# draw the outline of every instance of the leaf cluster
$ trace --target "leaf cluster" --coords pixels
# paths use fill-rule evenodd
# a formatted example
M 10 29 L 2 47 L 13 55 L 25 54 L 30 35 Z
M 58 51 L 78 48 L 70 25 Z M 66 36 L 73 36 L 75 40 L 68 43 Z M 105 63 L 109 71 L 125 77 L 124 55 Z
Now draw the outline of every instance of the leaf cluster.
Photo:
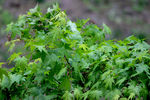
M 142 99 L 146 100 L 150 94 L 149 92 L 150 88 L 150 45 L 143 41 L 138 39 L 133 36 L 127 38 L 122 41 L 109 40 L 105 40 L 105 36 L 111 33 L 111 30 L 105 24 L 100 28 L 93 24 L 86 24 L 89 20 L 78 20 L 77 22 L 73 22 L 66 16 L 65 12 L 61 11 L 58 5 L 54 5 L 52 10 L 50 7 L 44 15 L 38 6 L 31 10 L 25 15 L 20 16 L 17 22 L 9 24 L 6 31 L 11 32 L 12 41 L 9 41 L 5 44 L 10 45 L 10 51 L 12 51 L 16 43 L 19 45 L 19 42 L 23 47 L 24 51 L 21 50 L 12 54 L 9 59 L 9 63 L 15 63 L 15 65 L 7 75 L 3 75 L 2 79 L 0 83 L 0 94 L 1 98 L 5 99 L 18 100 L 20 99 L 25 100 L 68 100 L 99 100 L 104 98 L 109 100 L 113 100 Z

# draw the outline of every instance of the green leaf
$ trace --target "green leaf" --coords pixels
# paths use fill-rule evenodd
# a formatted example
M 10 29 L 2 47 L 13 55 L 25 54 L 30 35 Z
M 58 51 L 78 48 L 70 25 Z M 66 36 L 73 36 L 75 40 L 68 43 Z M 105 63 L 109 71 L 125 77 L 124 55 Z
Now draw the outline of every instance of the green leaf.
M 77 28 L 76 24 L 71 21 L 68 21 L 67 25 L 70 27 L 71 31 L 78 34 L 79 32 L 77 29 Z
M 120 100 L 129 100 L 126 98 L 120 98 Z
M 112 88 L 112 86 L 114 82 L 114 81 L 113 77 L 107 77 L 104 81 L 106 89 L 107 88 Z
M 128 100 L 133 100 L 131 99 L 135 98 L 135 94 L 134 93 L 130 93 L 130 97 L 129 95 Z
M 60 88 L 64 90 L 69 91 L 71 88 L 71 80 L 70 79 L 66 77 L 66 79 L 65 77 L 60 85 Z
M 30 92 L 33 96 L 37 96 L 40 95 L 40 91 L 41 92 L 39 88 L 35 87 L 33 87 L 29 89 L 28 92 Z
M 0 79 L 2 80 L 4 76 L 4 75 L 8 77 L 8 75 L 7 70 L 6 70 L 3 68 L 1 68 L 3 64 L 6 64 L 4 62 L 0 62 Z
M 123 78 L 118 80 L 116 84 L 119 84 L 117 85 L 121 86 L 123 82 L 128 78 L 124 77 Z
M 120 90 L 116 89 L 112 92 L 114 92 L 113 95 L 113 100 L 121 100 L 119 99 L 121 95 L 121 94 Z
M 88 47 L 84 44 L 80 44 L 79 47 L 80 48 L 84 50 L 85 51 L 87 51 Z
M 103 24 L 103 30 L 105 33 L 106 34 L 111 34 L 111 29 L 105 24 Z
M 2 80 L 4 75 L 8 77 L 8 73 L 7 70 L 3 69 L 5 68 L 0 68 L 0 79 Z
M 68 91 L 65 91 L 65 94 L 62 96 L 63 100 L 72 100 L 73 99 L 73 95 Z
M 89 92 L 89 98 L 92 100 L 100 100 L 100 99 L 102 96 L 102 91 L 97 90 L 93 90 Z
M 0 62 L 0 67 L 4 64 L 6 64 L 4 62 Z
M 35 13 L 40 11 L 40 8 L 37 4 L 35 8 L 29 10 L 31 14 Z M 28 12 L 28 14 L 29 14 L 29 13 Z
M 20 68 L 22 68 L 22 70 L 26 68 L 28 66 L 27 63 L 27 58 L 23 56 L 24 57 L 18 57 L 14 60 L 16 63 L 15 67 Z
M 13 85 L 12 84 L 16 83 L 19 84 L 21 80 L 22 81 L 25 81 L 25 79 L 22 75 L 12 74 L 10 75 L 9 76 L 9 77 L 4 76 L 4 80 L 3 78 L 1 85 L 4 90 L 4 88 L 11 89 L 9 88 Z
M 35 45 L 35 46 L 40 52 L 45 51 L 43 52 L 47 53 L 47 51 L 45 47 L 46 46 L 41 46 Z
M 20 52 L 18 53 L 14 53 L 10 56 L 8 60 L 9 60 L 9 64 L 10 63 L 15 59 L 18 57 L 19 57 L 19 55 L 23 54 Z
M 76 100 L 81 100 L 82 98 L 82 92 L 80 88 L 75 88 L 74 93 L 74 97 L 75 95 Z
M 3 89 L 7 88 L 8 90 L 10 87 L 10 79 L 7 77 L 5 75 L 0 84 L 0 85 L 2 88 Z
M 148 68 L 150 67 L 142 63 L 140 64 L 136 64 L 136 73 L 131 76 L 132 77 L 134 77 L 144 72 L 146 72 L 148 76 L 150 75 L 149 70 Z
M 66 71 L 67 73 L 67 68 L 65 67 L 66 68 L 62 68 L 58 74 L 57 77 L 57 79 L 60 79 L 64 74 L 65 76 Z

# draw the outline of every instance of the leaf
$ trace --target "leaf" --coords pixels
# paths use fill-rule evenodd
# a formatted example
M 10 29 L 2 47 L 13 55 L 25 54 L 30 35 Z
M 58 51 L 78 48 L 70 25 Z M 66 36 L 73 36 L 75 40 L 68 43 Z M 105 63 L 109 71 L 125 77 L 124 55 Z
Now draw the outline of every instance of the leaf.
M 88 91 L 84 93 L 83 96 L 84 99 L 82 100 L 87 100 L 87 99 L 89 95 L 90 91 Z
M 11 52 L 15 46 L 15 43 L 12 43 L 9 48 L 9 49 L 7 50 Z
M 57 79 L 59 79 L 67 72 L 67 68 L 65 67 L 64 69 L 63 67 L 57 75 Z
M 33 95 L 33 96 L 37 96 L 40 95 L 41 91 L 42 90 L 36 87 L 33 87 L 31 88 L 27 91 Z
M 79 31 L 78 32 L 76 24 L 70 21 L 68 21 L 67 24 L 70 28 L 70 29 L 73 33 L 68 35 L 68 37 L 72 40 L 78 40 L 80 44 L 81 42 L 82 44 L 82 38 Z
M 14 60 L 16 63 L 15 67 L 20 68 L 22 68 L 22 70 L 26 68 L 28 66 L 27 63 L 27 58 L 23 56 L 24 57 L 18 57 Z
M 9 90 L 10 86 L 10 79 L 7 77 L 5 75 L 0 84 L 0 85 L 2 89 L 8 88 Z
M 120 90 L 116 89 L 112 91 L 114 92 L 113 95 L 113 100 L 121 100 L 119 99 L 121 95 L 121 94 Z
M 128 99 L 131 98 L 129 99 L 135 98 L 136 95 L 139 96 L 141 88 L 141 86 L 137 86 L 136 83 L 137 85 L 136 81 L 132 81 L 129 83 L 129 87 L 127 89 L 127 93 L 131 94 L 130 95 L 128 98 Z
M 101 77 L 103 81 L 104 80 L 110 75 L 110 74 L 112 70 L 107 70 L 109 71 L 104 72 Z
M 60 85 L 60 88 L 64 90 L 69 91 L 71 88 L 71 83 L 70 79 L 66 77 L 66 79 L 65 77 Z
M 103 24 L 103 29 L 104 27 L 103 31 L 107 33 L 104 34 L 111 34 L 111 29 L 105 24 Z
M 126 98 L 120 98 L 120 100 L 129 100 Z
M 15 46 L 15 42 L 21 41 L 19 39 L 15 39 L 17 40 L 8 41 L 4 44 L 7 46 L 9 46 L 9 47 L 8 51 L 12 52 Z
M 67 25 L 70 26 L 71 31 L 75 33 L 79 34 L 79 30 L 78 32 L 76 24 L 71 21 L 68 21 Z
M 32 14 L 40 11 L 40 8 L 37 4 L 35 8 L 29 10 L 30 13 Z M 29 14 L 29 13 L 28 12 L 28 14 Z
M 45 46 L 41 46 L 35 45 L 35 46 L 41 53 L 43 51 L 48 54 L 47 49 L 46 51 Z
M 14 53 L 7 59 L 9 60 L 9 64 L 15 59 L 18 57 L 19 57 L 19 55 L 23 54 L 20 52 L 18 53 Z
M 113 77 L 107 77 L 104 81 L 106 89 L 107 88 L 112 88 L 112 83 L 113 85 L 114 81 Z
M 106 99 L 117 100 L 119 100 L 119 98 L 121 95 L 121 91 L 118 89 L 116 88 L 112 90 L 107 90 L 105 96 Z
M 135 94 L 134 93 L 130 93 L 130 97 L 129 95 L 128 100 L 133 100 L 131 99 L 135 98 Z
M 13 23 L 11 21 L 11 23 L 7 25 L 6 31 L 9 32 L 12 30 Z
M 6 64 L 4 62 L 0 62 L 0 67 L 4 64 Z
M 2 80 L 4 76 L 4 75 L 8 77 L 8 75 L 7 70 L 6 70 L 3 68 L 1 68 L 3 64 L 6 64 L 4 62 L 0 62 L 0 79 Z
M 45 100 L 53 100 L 59 96 L 56 94 L 51 94 L 45 97 L 48 98 Z
M 65 91 L 65 94 L 62 96 L 63 100 L 72 100 L 73 99 L 73 95 L 68 91 Z
M 77 100 L 81 100 L 82 99 L 81 96 L 82 98 L 82 93 L 81 89 L 77 88 L 76 87 L 74 91 L 74 95 L 76 99 Z
M 120 95 L 119 97 L 119 95 L 115 95 L 113 99 L 114 100 L 119 100 Z
M 140 64 L 136 64 L 136 73 L 131 76 L 132 77 L 134 77 L 144 72 L 146 72 L 148 76 L 150 75 L 149 71 L 148 67 L 149 68 L 148 66 L 142 63 Z
M 128 78 L 124 77 L 123 78 L 118 80 L 116 84 L 119 84 L 117 85 L 121 86 L 123 82 Z
M 21 80 L 22 81 L 25 81 L 25 79 L 22 75 L 12 74 L 10 75 L 9 76 L 9 77 L 4 76 L 4 78 L 1 83 L 2 88 L 5 89 L 3 88 L 11 89 L 9 88 L 13 85 L 12 84 L 16 83 L 19 84 Z
M 85 51 L 87 51 L 88 47 L 84 44 L 80 44 L 79 47 L 80 48 L 84 50 Z
M 0 68 L 0 79 L 2 80 L 4 76 L 4 75 L 8 77 L 8 73 L 4 68 Z
M 89 92 L 89 98 L 91 98 L 91 100 L 100 100 L 100 99 L 102 96 L 102 91 L 97 90 L 93 90 Z

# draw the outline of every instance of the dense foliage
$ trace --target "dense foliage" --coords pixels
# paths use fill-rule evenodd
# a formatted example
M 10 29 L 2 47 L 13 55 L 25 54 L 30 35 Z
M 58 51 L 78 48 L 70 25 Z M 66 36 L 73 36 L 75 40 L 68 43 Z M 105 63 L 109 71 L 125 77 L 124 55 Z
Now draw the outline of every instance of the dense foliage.
M 122 41 L 110 40 L 105 40 L 105 35 L 109 34 L 112 32 L 104 23 L 102 29 L 93 24 L 87 24 L 88 20 L 78 20 L 77 22 L 73 22 L 67 18 L 66 14 L 56 5 L 51 10 L 50 7 L 44 15 L 41 11 L 38 6 L 30 10 L 26 15 L 20 16 L 16 23 L 12 23 L 8 25 L 7 29 L 11 34 L 12 40 L 5 44 L 10 46 L 9 51 L 13 51 L 15 44 L 23 46 L 21 50 L 13 53 L 8 60 L 10 64 L 11 63 L 15 65 L 7 74 L 5 70 L 1 68 L 0 70 L 1 74 L 0 89 L 0 98 L 6 100 L 52 100 L 95 100 L 99 100 L 103 98 L 110 100 L 142 99 L 146 100 L 150 94 L 149 92 L 150 88 L 150 45 L 143 41 L 131 36 Z

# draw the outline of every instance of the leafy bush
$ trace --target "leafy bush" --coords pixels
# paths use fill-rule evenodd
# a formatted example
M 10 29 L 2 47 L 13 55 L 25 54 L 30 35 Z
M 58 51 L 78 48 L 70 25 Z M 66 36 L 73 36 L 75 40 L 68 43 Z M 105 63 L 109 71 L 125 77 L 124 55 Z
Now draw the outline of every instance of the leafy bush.
M 147 100 L 149 95 L 150 85 L 150 45 L 143 41 L 131 36 L 122 41 L 110 40 L 105 40 L 105 35 L 109 34 L 112 32 L 104 23 L 102 29 L 93 24 L 86 24 L 89 20 L 80 20 L 76 22 L 72 22 L 60 8 L 56 4 L 52 9 L 48 9 L 46 14 L 42 14 L 38 6 L 30 10 L 26 15 L 20 16 L 16 23 L 12 23 L 8 25 L 7 30 L 11 32 L 11 36 L 12 40 L 7 42 L 6 45 L 10 45 L 10 51 L 12 51 L 16 43 L 24 46 L 24 51 L 15 52 L 11 55 L 9 59 L 9 63 L 14 63 L 15 65 L 8 74 L 4 73 L 3 77 L 0 83 L 0 93 L 1 99 L 17 100 L 21 99 L 28 100 L 73 100 L 99 100 L 103 98 L 113 100 L 142 99 Z

